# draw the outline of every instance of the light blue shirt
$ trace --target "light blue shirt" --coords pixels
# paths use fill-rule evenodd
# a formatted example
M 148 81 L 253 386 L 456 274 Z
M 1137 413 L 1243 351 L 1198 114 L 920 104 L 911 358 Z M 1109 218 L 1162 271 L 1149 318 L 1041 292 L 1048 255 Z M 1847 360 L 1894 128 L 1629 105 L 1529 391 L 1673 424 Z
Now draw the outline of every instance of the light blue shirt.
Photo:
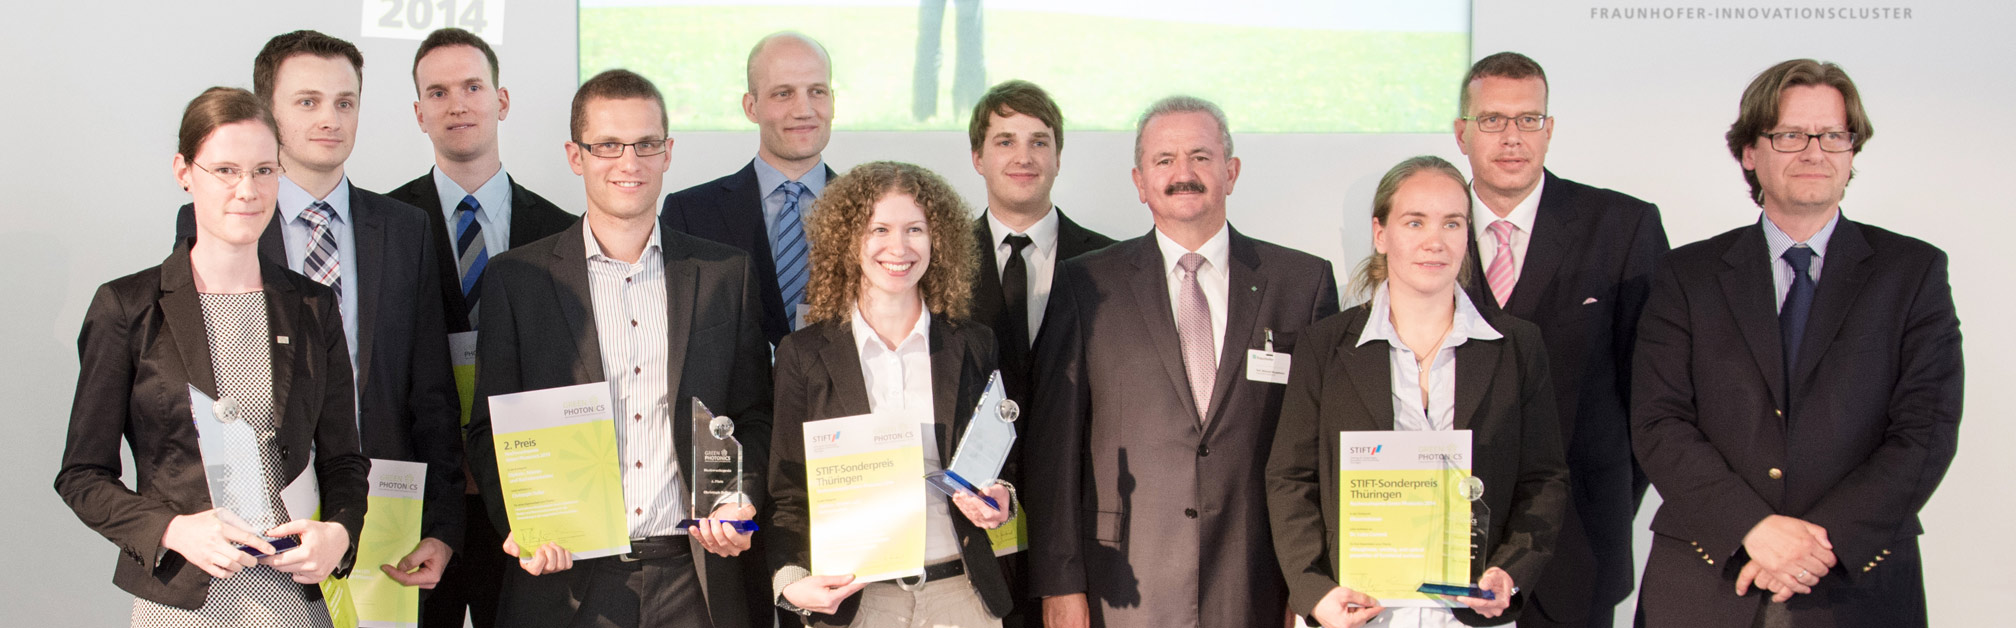
M 1788 295 L 1795 272 L 1790 263 L 1783 259 L 1784 253 L 1795 245 L 1804 245 L 1815 253 L 1809 264 L 1809 275 L 1816 287 L 1819 282 L 1828 244 L 1840 218 L 1838 208 L 1833 217 L 1819 230 L 1804 242 L 1796 242 L 1779 228 L 1766 216 L 1760 221 L 1763 226 L 1770 261 L 1772 265 L 1777 308 L 1781 310 Z
M 476 214 L 476 222 L 481 227 L 487 256 L 494 258 L 509 248 L 509 228 L 512 213 L 511 192 L 508 175 L 502 168 L 472 193 L 465 191 L 437 167 L 431 170 L 437 190 L 441 211 L 446 219 L 448 244 L 447 254 L 451 259 L 457 256 L 455 227 L 458 223 L 457 212 L 463 198 L 473 194 L 481 208 Z
M 778 188 L 791 179 L 759 157 L 752 161 L 759 185 L 758 191 L 762 198 L 766 234 L 774 254 L 779 245 L 775 239 L 777 220 L 784 206 L 784 196 Z M 810 208 L 812 201 L 821 195 L 826 184 L 826 167 L 822 160 L 797 180 L 806 187 L 809 197 L 800 200 L 800 220 Z
M 358 342 L 358 298 L 359 290 L 354 224 L 349 203 L 351 188 L 346 175 L 325 199 L 318 199 L 283 174 L 280 182 L 278 203 L 287 264 L 291 270 L 305 274 L 306 257 L 311 245 L 314 227 L 301 218 L 303 212 L 317 200 L 325 201 L 332 208 L 335 218 L 332 225 L 338 246 L 339 274 L 342 287 L 340 309 L 354 376 L 357 369 Z

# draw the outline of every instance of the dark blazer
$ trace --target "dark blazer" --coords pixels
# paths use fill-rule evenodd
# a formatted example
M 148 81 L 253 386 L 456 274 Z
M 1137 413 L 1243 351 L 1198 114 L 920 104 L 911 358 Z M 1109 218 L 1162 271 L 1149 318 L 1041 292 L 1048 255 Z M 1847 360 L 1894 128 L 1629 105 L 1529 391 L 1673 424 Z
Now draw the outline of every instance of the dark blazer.
M 994 331 L 1000 354 L 1004 385 L 1010 398 L 1025 406 L 1029 403 L 1030 374 L 1033 349 L 1007 325 L 997 250 L 1000 242 L 994 238 L 985 212 L 974 221 L 975 238 L 980 245 L 980 257 L 974 282 L 973 320 L 984 323 Z M 1059 209 L 1052 209 L 1058 213 L 1059 221 L 1057 263 L 1106 247 L 1114 243 L 1113 239 L 1083 227 L 1072 221 Z
M 447 221 L 439 206 L 438 190 L 431 171 L 390 192 L 386 196 L 421 209 L 427 216 L 433 244 L 440 247 L 434 256 L 439 266 L 438 281 L 442 298 L 445 329 L 449 334 L 470 331 L 468 319 L 461 314 L 467 307 L 460 286 L 460 272 Z M 507 177 L 511 190 L 512 206 L 508 240 L 509 246 L 515 248 L 559 232 L 571 225 L 577 218 Z
M 413 206 L 352 186 L 349 198 L 359 286 L 344 286 L 357 292 L 357 410 L 362 450 L 366 457 L 427 463 L 427 476 L 421 536 L 435 538 L 461 552 L 465 514 L 459 403 L 450 368 L 436 260 L 425 213 Z M 288 258 L 281 229 L 282 214 L 277 211 L 258 242 L 262 260 L 287 268 Z M 179 238 L 195 236 L 192 207 L 184 204 L 176 219 Z
M 1362 305 L 1311 325 L 1300 339 L 1267 466 L 1267 494 L 1275 551 L 1288 583 L 1291 608 L 1306 617 L 1326 593 L 1338 585 L 1335 541 L 1339 536 L 1339 432 L 1394 430 L 1393 390 L 1388 343 L 1382 341 L 1356 346 L 1370 318 L 1370 305 Z M 1547 565 L 1569 492 L 1546 353 L 1538 328 L 1498 310 L 1479 310 L 1486 322 L 1504 336 L 1495 340 L 1470 339 L 1456 347 L 1456 368 L 1454 430 L 1472 430 L 1473 474 L 1483 481 L 1491 519 L 1485 561 L 1471 564 L 1471 583 L 1488 567 L 1502 568 L 1522 589 L 1537 581 Z M 1489 620 L 1467 609 L 1456 610 L 1457 619 L 1468 625 L 1499 625 L 1517 620 L 1529 597 L 1515 593 L 1508 611 Z
M 487 397 L 496 395 L 605 381 L 580 219 L 560 233 L 493 257 L 483 277 L 482 333 L 478 337 L 477 401 L 469 427 L 470 465 L 500 536 L 510 533 L 499 480 Z M 756 283 L 747 256 L 732 248 L 676 233 L 660 232 L 667 280 L 669 355 L 682 357 L 667 364 L 676 460 L 691 459 L 691 398 L 700 398 L 712 412 L 734 419 L 737 437 L 745 447 L 745 493 L 760 506 L 766 500 L 759 470 L 765 468 L 770 440 L 771 398 L 768 348 L 751 313 L 756 307 Z M 591 567 L 579 563 L 570 571 L 534 577 L 512 567 L 499 617 L 508 624 L 532 626 L 566 625 L 571 616 L 569 582 L 586 575 Z M 748 626 L 748 604 L 743 595 L 741 561 L 700 551 L 695 543 L 696 571 L 702 575 L 714 625 L 720 628 Z
M 213 509 L 186 388 L 192 384 L 214 399 L 218 394 L 206 327 L 189 260 L 190 239 L 183 241 L 160 265 L 104 284 L 96 292 L 79 335 L 80 373 L 56 491 L 84 523 L 121 548 L 113 583 L 139 598 L 187 609 L 203 606 L 212 577 L 176 552 L 162 552 L 161 539 L 173 517 Z M 358 452 L 347 346 L 332 291 L 277 264 L 261 267 L 270 333 L 291 340 L 272 344 L 272 381 L 283 477 L 289 483 L 307 468 L 312 450 L 321 498 L 321 519 L 346 526 L 353 555 L 366 510 L 368 460 Z M 121 435 L 134 457 L 137 491 L 122 484 Z M 320 599 L 319 586 L 302 586 L 309 599 Z M 348 572 L 348 557 L 336 575 Z
M 660 220 L 664 228 L 733 246 L 747 253 L 756 271 L 760 290 L 761 322 L 765 337 L 774 346 L 791 330 L 789 313 L 785 312 L 764 216 L 761 194 L 753 161 L 735 173 L 670 194 L 664 200 Z M 830 182 L 839 176 L 828 166 L 825 179 Z
M 777 428 L 774 432 L 769 480 L 776 507 L 770 527 L 769 554 L 772 572 L 787 565 L 810 568 L 810 545 L 803 428 L 805 422 L 865 414 L 871 412 L 857 345 L 848 321 L 821 321 L 788 336 L 776 349 Z M 929 341 L 936 441 L 939 452 L 953 452 L 997 362 L 992 331 L 972 322 L 952 322 L 935 315 L 930 322 Z M 967 576 L 994 617 L 1005 616 L 1013 604 L 990 544 L 988 532 L 974 525 L 953 507 L 951 518 L 960 543 Z M 833 615 L 816 614 L 803 618 L 807 626 L 843 627 L 852 623 L 861 598 L 857 595 L 845 600 Z
M 1962 345 L 1943 251 L 1921 241 L 1843 218 L 1831 236 L 1797 362 L 1786 380 L 1769 254 L 1761 224 L 1749 225 L 1675 250 L 1659 266 L 1640 329 L 1632 401 L 1635 451 L 1664 501 L 1651 525 L 1655 535 L 1640 594 L 1646 626 L 1746 625 L 1769 593 L 1733 594 L 1734 579 L 1748 558 L 1741 541 L 1754 524 L 1775 513 L 1825 527 L 1839 562 L 1810 593 L 1787 601 L 1792 626 L 1923 626 L 1928 622 L 1916 538 L 1923 531 L 1917 516 L 1954 457 L 1962 400 Z
M 1526 581 L 1532 607 L 1524 619 L 1537 625 L 1584 625 L 1592 613 L 1606 615 L 1633 590 L 1632 529 L 1644 484 L 1630 453 L 1628 398 L 1633 348 L 1654 265 L 1669 248 L 1657 206 L 1621 193 L 1576 183 L 1546 172 L 1540 189 L 1541 197 L 1519 280 L 1504 311 L 1539 326 L 1548 356 L 1571 479 L 1571 508 L 1565 513 L 1548 569 L 1538 579 Z M 1483 277 L 1489 261 L 1480 258 L 1473 240 L 1469 255 L 1472 283 L 1467 292 L 1480 310 L 1501 309 Z M 1495 219 L 1479 207 L 1479 221 Z
M 1182 362 L 1161 252 L 1152 232 L 1060 264 L 1037 350 L 1038 371 L 1026 439 L 1024 504 L 1030 511 L 1032 594 L 1041 597 L 1086 592 L 1095 626 L 1262 626 L 1280 624 L 1287 598 L 1268 527 L 1263 469 L 1273 438 L 1284 386 L 1245 379 L 1247 350 L 1263 348 L 1264 329 L 1273 329 L 1275 351 L 1292 353 L 1303 328 L 1337 311 L 1338 299 L 1330 263 L 1315 256 L 1246 237 L 1234 230 L 1229 235 L 1229 282 L 1225 337 L 1207 423 L 1200 423 Z

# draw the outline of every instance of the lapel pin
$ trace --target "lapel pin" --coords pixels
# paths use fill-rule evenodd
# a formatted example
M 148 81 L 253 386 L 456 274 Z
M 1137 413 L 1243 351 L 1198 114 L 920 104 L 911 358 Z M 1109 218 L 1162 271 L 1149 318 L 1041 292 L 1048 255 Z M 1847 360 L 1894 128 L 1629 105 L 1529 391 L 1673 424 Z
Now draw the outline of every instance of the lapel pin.
M 290 343 L 289 337 L 284 335 L 274 337 L 277 344 L 286 345 Z

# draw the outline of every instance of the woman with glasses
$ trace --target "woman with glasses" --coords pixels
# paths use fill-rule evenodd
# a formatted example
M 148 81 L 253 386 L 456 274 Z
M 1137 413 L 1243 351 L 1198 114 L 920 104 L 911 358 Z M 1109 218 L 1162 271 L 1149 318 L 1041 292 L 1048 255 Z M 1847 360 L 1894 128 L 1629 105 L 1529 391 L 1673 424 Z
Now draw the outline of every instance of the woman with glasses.
M 189 103 L 183 115 L 172 174 L 193 199 L 198 235 L 179 243 L 161 265 L 106 283 L 96 291 L 79 336 L 81 370 L 56 490 L 82 521 L 122 549 L 113 582 L 134 595 L 133 626 L 330 626 L 319 587 L 354 546 L 365 513 L 367 460 L 359 453 L 348 355 L 336 301 L 330 289 L 258 258 L 257 241 L 271 220 L 280 172 L 277 127 L 265 104 L 244 89 L 211 88 Z M 281 496 L 290 486 L 318 488 L 320 519 L 291 516 Z M 199 422 L 208 420 L 246 436 L 198 445 Z M 121 435 L 134 457 L 137 489 L 121 483 Z
M 776 351 L 774 419 L 769 488 L 775 504 L 770 551 L 780 607 L 802 613 L 807 625 L 997 627 L 1012 603 L 986 531 L 1009 521 L 1015 508 L 1010 488 L 999 482 L 983 490 L 1001 509 L 965 494 L 949 499 L 926 488 L 918 498 L 927 502 L 925 577 L 862 584 L 850 576 L 811 576 L 804 429 L 805 422 L 873 413 L 928 412 L 936 426 L 923 441 L 926 471 L 942 469 L 997 365 L 994 333 L 969 319 L 971 283 L 978 252 L 966 207 L 948 182 L 919 166 L 890 162 L 863 164 L 830 183 L 806 219 L 806 234 L 811 244 L 807 326 L 783 339 Z
M 1460 288 L 1470 232 L 1471 198 L 1463 174 L 1443 159 L 1423 156 L 1406 160 L 1387 172 L 1375 190 L 1371 225 L 1376 252 L 1361 265 L 1354 288 L 1371 300 L 1308 327 L 1297 347 L 1267 468 L 1269 513 L 1275 548 L 1289 588 L 1291 608 L 1330 628 L 1361 626 L 1385 613 L 1395 627 L 1490 625 L 1514 622 L 1523 606 L 1517 585 L 1536 581 L 1548 558 L 1568 495 L 1567 474 L 1543 345 L 1536 327 L 1494 309 L 1480 312 Z M 1466 608 L 1387 608 L 1338 577 L 1339 484 L 1341 431 L 1471 430 L 1472 474 L 1485 488 L 1477 515 L 1489 521 L 1487 534 L 1470 566 L 1469 581 L 1492 593 L 1492 599 L 1451 597 Z

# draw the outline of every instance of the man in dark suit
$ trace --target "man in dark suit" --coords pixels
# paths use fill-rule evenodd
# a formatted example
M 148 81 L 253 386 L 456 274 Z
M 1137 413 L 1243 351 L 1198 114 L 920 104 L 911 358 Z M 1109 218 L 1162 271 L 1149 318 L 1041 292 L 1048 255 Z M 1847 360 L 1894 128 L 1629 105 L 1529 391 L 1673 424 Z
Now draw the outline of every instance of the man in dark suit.
M 1639 596 L 1646 626 L 1926 626 L 1926 600 L 1916 537 L 1923 532 L 1917 513 L 1933 493 L 1955 454 L 1962 399 L 1963 350 L 1943 252 L 1927 243 L 1845 218 L 1839 205 L 1853 172 L 1853 160 L 1873 132 L 1853 81 L 1836 65 L 1801 59 L 1780 63 L 1755 77 L 1725 138 L 1764 214 L 1759 222 L 1674 250 L 1658 267 L 1640 328 L 1632 399 L 1635 454 L 1664 500 L 1651 528 L 1655 534 Z
M 1057 105 L 1040 86 L 1013 79 L 988 89 L 974 109 L 968 126 L 973 165 L 986 182 L 988 209 L 972 226 L 982 251 L 974 282 L 973 319 L 990 326 L 998 342 L 1000 371 L 1009 397 L 1025 407 L 1029 406 L 1031 347 L 1042 326 L 1057 263 L 1111 245 L 1114 240 L 1070 221 L 1052 202 L 1051 191 L 1059 171 L 1063 139 L 1062 116 Z M 1009 628 L 1027 625 L 1039 603 L 1028 595 L 1027 561 L 1018 553 L 1003 557 L 1002 564 L 1017 604 L 1002 623 Z M 1026 448 L 1017 448 L 1002 475 L 1011 482 L 1021 481 L 1020 460 Z
M 510 93 L 498 83 L 497 55 L 482 38 L 456 27 L 431 32 L 416 51 L 413 74 L 417 98 L 413 108 L 420 127 L 433 144 L 436 165 L 430 172 L 388 193 L 389 197 L 425 210 L 436 255 L 445 328 L 458 348 L 450 357 L 458 368 L 473 369 L 473 333 L 479 325 L 480 277 L 491 257 L 566 229 L 576 218 L 518 184 L 504 171 L 498 147 L 498 125 L 509 113 Z M 434 589 L 423 600 L 423 625 L 460 627 L 468 614 L 478 628 L 495 626 L 498 595 L 507 566 L 503 553 L 491 550 L 501 545 L 473 482 L 467 482 L 463 504 L 467 545 L 477 550 L 464 553 L 438 573 L 393 571 L 390 576 L 408 585 Z M 473 386 L 460 391 L 465 401 L 473 394 Z M 470 407 L 461 413 L 465 423 Z
M 437 267 L 424 213 L 409 205 L 350 185 L 343 167 L 354 146 L 361 93 L 362 55 L 353 44 L 318 32 L 302 30 L 273 37 L 254 60 L 254 92 L 271 106 L 282 137 L 280 156 L 285 175 L 280 182 L 278 208 L 258 243 L 262 257 L 330 286 L 337 295 L 356 377 L 357 419 L 363 453 L 370 458 L 420 462 L 427 464 L 420 544 L 395 565 L 369 565 L 387 572 L 418 570 L 401 578 L 435 580 L 463 539 L 463 443 L 457 424 L 458 402 L 451 374 Z M 177 216 L 177 238 L 196 235 L 192 207 L 185 205 Z
M 833 101 L 829 58 L 824 48 L 806 35 L 784 31 L 765 37 L 751 49 L 747 64 L 747 91 L 742 98 L 744 115 L 759 126 L 759 155 L 736 173 L 667 195 L 660 218 L 664 228 L 731 245 L 748 253 L 761 279 L 761 322 L 771 345 L 801 324 L 806 281 L 809 277 L 809 244 L 805 238 L 802 218 L 836 174 L 821 157 L 830 137 Z
M 1142 117 L 1137 132 L 1134 183 L 1154 217 L 1154 231 L 1061 264 L 1037 349 L 1034 403 L 1029 418 L 1024 498 L 1031 517 L 1032 594 L 1041 597 L 1047 626 L 1169 627 L 1282 625 L 1286 617 L 1286 590 L 1269 535 L 1263 468 L 1272 440 L 1285 382 L 1248 371 L 1253 352 L 1291 353 L 1300 330 L 1339 309 L 1334 276 L 1327 260 L 1240 235 L 1226 221 L 1224 198 L 1232 192 L 1240 170 L 1224 115 L 1214 104 L 1178 95 L 1158 101 Z
M 1653 265 L 1669 249 L 1656 206 L 1626 195 L 1559 178 L 1543 168 L 1555 119 L 1548 115 L 1548 84 L 1541 66 L 1517 52 L 1501 52 L 1477 61 L 1462 86 L 1462 117 L 1454 122 L 1455 135 L 1471 166 L 1477 208 L 1472 244 L 1469 295 L 1479 308 L 1503 310 L 1540 327 L 1549 356 L 1571 482 L 1572 507 L 1565 514 L 1552 558 L 1541 578 L 1528 586 L 1532 609 L 1521 615 L 1520 625 L 1605 628 L 1613 623 L 1614 607 L 1632 592 L 1634 562 L 1631 530 L 1644 486 L 1631 455 L 1627 398 L 1632 351 Z
M 677 525 L 695 511 L 716 519 L 752 519 L 764 497 L 759 472 L 767 463 L 772 401 L 768 349 L 755 318 L 757 283 L 747 256 L 731 247 L 660 229 L 654 211 L 669 159 L 663 98 L 647 79 L 625 70 L 609 70 L 582 84 L 574 99 L 568 160 L 586 182 L 588 206 L 583 219 L 562 232 L 500 255 L 485 274 L 477 404 L 469 426 L 471 465 L 494 522 L 508 527 L 493 443 L 488 397 L 599 381 L 609 384 L 632 553 L 584 560 L 578 564 L 557 544 L 520 548 L 505 529 L 505 551 L 530 558 L 509 571 L 498 621 L 505 626 L 686 626 L 730 628 L 769 624 L 769 612 L 751 617 L 737 554 L 749 550 L 750 537 L 710 520 L 690 530 Z M 745 447 L 745 495 L 689 510 L 693 478 L 683 466 L 691 457 L 692 403 L 695 398 L 736 423 L 735 434 Z

